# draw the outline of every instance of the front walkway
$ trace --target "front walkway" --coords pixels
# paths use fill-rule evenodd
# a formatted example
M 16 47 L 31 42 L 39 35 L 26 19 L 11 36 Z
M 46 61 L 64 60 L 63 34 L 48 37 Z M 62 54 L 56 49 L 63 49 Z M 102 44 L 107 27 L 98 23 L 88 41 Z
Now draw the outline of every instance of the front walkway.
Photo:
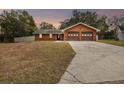
M 73 59 L 71 63 L 62 77 L 59 83 L 62 84 L 62 83 L 65 84 L 88 83 L 97 83 L 107 81 L 111 81 L 124 80 L 124 47 L 121 47 L 107 44 L 95 42 L 87 41 L 69 41 L 70 44 L 75 51 L 76 52 L 76 56 Z

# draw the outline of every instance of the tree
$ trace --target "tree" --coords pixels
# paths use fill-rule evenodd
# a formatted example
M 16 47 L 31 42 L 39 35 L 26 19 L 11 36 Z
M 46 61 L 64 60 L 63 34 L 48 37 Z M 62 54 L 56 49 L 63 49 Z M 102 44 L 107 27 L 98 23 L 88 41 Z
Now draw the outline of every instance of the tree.
M 118 35 L 119 26 L 121 23 L 122 22 L 118 20 L 120 19 L 115 16 L 111 17 L 113 18 L 108 19 L 109 30 L 114 32 L 114 37 L 117 41 L 118 39 L 117 35 Z
M 109 37 L 111 33 L 107 33 L 105 32 L 108 31 L 108 24 L 106 22 L 107 17 L 105 16 L 101 16 L 101 18 L 97 20 L 97 24 L 96 22 L 97 28 L 101 30 L 100 32 L 97 32 L 99 37 L 99 39 L 104 39 L 108 36 L 106 35 L 108 34 Z
M 90 11 L 85 12 L 81 12 L 77 10 L 74 10 L 72 13 L 72 17 L 69 19 L 67 19 L 62 22 L 61 23 L 60 29 L 63 29 L 74 24 L 79 23 L 77 22 L 82 22 L 91 26 L 98 28 L 103 31 L 106 31 L 104 30 L 108 29 L 108 27 L 106 21 L 107 17 L 105 16 L 99 16 L 95 13 L 97 12 L 88 12 Z
M 22 26 L 24 33 L 21 33 L 25 36 L 32 35 L 32 33 L 36 30 L 36 26 L 32 16 L 27 13 L 29 12 L 25 11 L 22 11 L 19 15 L 20 23 Z
M 40 27 L 40 29 L 55 29 L 55 28 L 52 24 L 45 22 L 41 22 Z
M 20 36 L 24 36 L 31 35 L 33 32 L 34 31 L 36 30 L 36 26 L 35 24 L 32 16 L 27 13 L 29 12 L 24 11 L 20 11 L 10 10 L 12 11 L 7 12 L 9 11 L 3 11 L 3 12 L 0 16 L 0 24 L 1 28 L 4 33 L 4 42 L 10 42 L 14 41 L 14 37 Z

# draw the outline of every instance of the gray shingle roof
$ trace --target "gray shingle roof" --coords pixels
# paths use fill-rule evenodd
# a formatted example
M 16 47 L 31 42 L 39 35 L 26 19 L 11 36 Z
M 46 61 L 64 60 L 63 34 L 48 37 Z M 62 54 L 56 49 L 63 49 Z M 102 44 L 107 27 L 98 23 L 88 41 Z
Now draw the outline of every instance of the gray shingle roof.
M 40 29 L 32 33 L 35 34 L 60 34 L 64 33 L 60 30 L 52 29 Z

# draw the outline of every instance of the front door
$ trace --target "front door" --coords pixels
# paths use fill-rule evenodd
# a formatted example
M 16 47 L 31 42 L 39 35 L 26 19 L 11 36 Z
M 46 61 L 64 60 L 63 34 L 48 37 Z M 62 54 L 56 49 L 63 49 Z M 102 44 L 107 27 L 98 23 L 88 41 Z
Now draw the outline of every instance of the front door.
M 60 35 L 58 34 L 57 36 L 57 40 L 60 40 Z

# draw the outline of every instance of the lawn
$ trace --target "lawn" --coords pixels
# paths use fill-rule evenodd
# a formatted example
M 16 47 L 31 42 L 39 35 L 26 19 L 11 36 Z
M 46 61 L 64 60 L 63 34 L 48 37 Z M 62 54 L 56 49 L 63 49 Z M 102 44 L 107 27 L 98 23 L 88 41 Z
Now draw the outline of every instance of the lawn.
M 105 43 L 115 45 L 124 47 L 124 40 L 122 41 L 109 40 L 98 40 L 97 42 Z
M 67 42 L 60 42 L 50 41 L 52 42 L 46 41 L 39 41 L 39 42 L 21 43 L 12 43 L 0 44 L 0 83 L 14 83 L 18 84 L 23 83 L 41 83 L 45 84 L 50 83 L 57 83 L 60 79 L 61 77 L 64 73 L 67 67 L 70 63 L 75 54 L 75 53 L 71 47 Z

